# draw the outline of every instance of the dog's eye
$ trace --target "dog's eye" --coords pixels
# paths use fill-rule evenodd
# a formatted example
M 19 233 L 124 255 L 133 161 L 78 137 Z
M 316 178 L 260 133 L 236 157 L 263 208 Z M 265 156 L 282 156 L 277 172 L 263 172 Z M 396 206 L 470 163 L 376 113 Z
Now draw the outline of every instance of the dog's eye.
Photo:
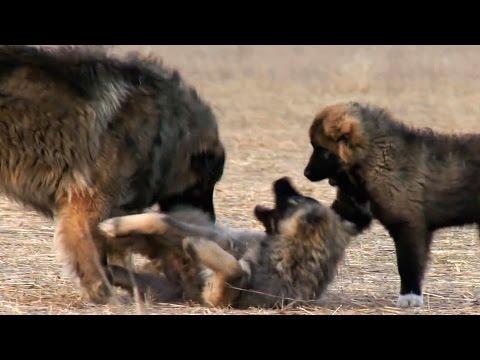
M 297 199 L 291 198 L 293 199 L 289 199 L 288 202 L 289 205 L 293 205 L 295 206 L 299 204 L 299 201 Z

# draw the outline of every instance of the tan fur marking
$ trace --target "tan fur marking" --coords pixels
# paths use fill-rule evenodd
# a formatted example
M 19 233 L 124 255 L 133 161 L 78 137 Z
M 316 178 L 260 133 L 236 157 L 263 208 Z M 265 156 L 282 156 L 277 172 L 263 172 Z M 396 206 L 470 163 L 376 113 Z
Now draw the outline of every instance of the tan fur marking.
M 112 218 L 102 223 L 99 227 L 102 232 L 111 237 L 118 237 L 125 236 L 138 231 L 144 234 L 149 234 L 162 235 L 168 230 L 168 226 L 163 222 L 164 216 L 157 213 L 149 212 L 151 213 L 145 213 Z
M 356 117 L 348 113 L 349 107 L 345 104 L 334 104 L 326 107 L 317 114 L 310 128 L 310 138 L 313 143 L 323 147 L 335 154 L 339 156 L 342 161 L 346 164 L 352 163 L 354 155 L 353 147 L 364 145 L 365 141 L 360 122 Z M 340 141 L 345 135 L 348 141 Z
M 217 243 L 207 240 L 196 238 L 185 238 L 185 246 L 189 246 L 193 248 L 201 263 L 215 272 L 218 271 L 222 271 L 227 278 L 239 276 L 242 272 L 242 268 L 236 259 L 229 253 L 223 250 Z
M 99 222 L 108 211 L 99 200 L 98 202 L 99 197 L 92 197 L 83 192 L 82 196 L 72 193 L 65 195 L 61 202 L 61 210 L 57 216 L 57 220 L 55 236 L 55 244 L 59 252 L 59 256 L 64 263 L 70 275 L 78 276 L 81 284 L 87 291 L 89 296 L 96 302 L 101 303 L 105 302 L 108 296 L 107 284 L 105 284 L 106 277 L 97 252 L 103 248 L 100 239 L 97 239 L 97 243 L 94 238 L 97 233 L 96 227 Z
M 204 302 L 208 305 L 213 307 L 217 307 L 223 305 L 225 300 L 225 288 L 226 284 L 225 282 L 226 276 L 222 273 L 218 272 L 214 272 L 209 278 L 206 283 L 203 289 L 202 296 Z

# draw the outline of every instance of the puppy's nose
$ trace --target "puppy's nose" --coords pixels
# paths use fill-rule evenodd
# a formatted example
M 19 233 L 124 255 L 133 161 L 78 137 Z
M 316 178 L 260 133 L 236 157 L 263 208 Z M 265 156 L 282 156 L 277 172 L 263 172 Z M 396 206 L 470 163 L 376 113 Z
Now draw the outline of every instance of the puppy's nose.
M 308 178 L 309 178 L 310 174 L 310 172 L 308 168 L 307 167 L 304 171 L 304 176 Z

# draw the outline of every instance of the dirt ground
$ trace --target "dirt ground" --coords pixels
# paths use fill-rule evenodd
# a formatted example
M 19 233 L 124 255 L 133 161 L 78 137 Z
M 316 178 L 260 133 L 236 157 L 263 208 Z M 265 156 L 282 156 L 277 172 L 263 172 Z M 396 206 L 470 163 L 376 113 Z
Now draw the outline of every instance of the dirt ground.
M 247 46 L 119 46 L 113 50 L 120 52 L 135 49 L 153 52 L 164 59 L 165 63 L 180 70 L 185 78 L 211 103 L 218 117 L 222 137 L 227 149 L 227 162 L 224 177 L 218 186 L 215 200 L 220 222 L 239 227 L 259 227 L 252 214 L 254 204 L 272 202 L 271 181 L 285 175 L 290 176 L 302 191 L 328 204 L 332 201 L 335 192 L 327 183 L 311 184 L 301 175 L 310 153 L 308 128 L 315 112 L 328 103 L 349 100 L 366 100 L 387 107 L 407 123 L 448 131 L 480 131 L 480 47 L 475 46 Z M 425 283 L 425 305 L 419 309 L 400 309 L 395 307 L 399 286 L 393 242 L 384 229 L 377 224 L 353 242 L 334 282 L 319 305 L 307 304 L 300 308 L 280 311 L 209 309 L 198 306 L 182 306 L 147 304 L 145 312 L 149 314 L 480 314 L 480 247 L 476 229 L 472 227 L 454 228 L 438 232 L 434 238 L 432 258 Z M 127 297 L 119 292 L 120 305 L 97 306 L 86 303 L 79 290 L 67 279 L 63 279 L 53 249 L 53 223 L 0 197 L 0 314 L 136 314 L 138 309 Z

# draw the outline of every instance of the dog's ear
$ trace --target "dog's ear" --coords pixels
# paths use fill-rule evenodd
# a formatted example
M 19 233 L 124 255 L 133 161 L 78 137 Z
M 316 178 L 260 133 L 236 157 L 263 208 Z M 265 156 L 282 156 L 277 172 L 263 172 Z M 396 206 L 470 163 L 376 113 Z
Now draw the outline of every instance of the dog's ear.
M 358 120 L 347 115 L 346 115 L 340 119 L 339 122 L 337 130 L 337 136 L 336 141 L 339 142 L 349 142 L 351 139 L 352 135 L 354 131 L 354 127 L 358 125 Z
M 338 156 L 344 164 L 349 165 L 353 163 L 354 152 L 358 146 L 362 146 L 365 141 L 359 111 L 352 109 L 352 104 L 341 103 L 327 106 L 317 114 L 310 128 L 310 138 L 312 143 L 320 144 L 331 152 Z
M 342 118 L 338 119 L 337 125 L 333 137 L 337 144 L 338 150 L 338 155 L 344 163 L 350 164 L 352 161 L 353 153 L 355 146 L 361 144 L 363 140 L 360 121 L 354 116 L 346 114 Z
M 273 209 L 261 205 L 257 205 L 254 210 L 254 213 L 256 217 L 259 221 L 263 223 L 266 222 L 270 222 L 271 217 L 273 216 Z
M 263 224 L 268 234 L 273 232 L 274 214 L 274 210 L 261 205 L 257 205 L 254 210 L 254 214 L 257 219 Z
M 199 178 L 206 182 L 211 183 L 217 182 L 221 179 L 223 175 L 226 157 L 224 152 L 222 148 L 219 149 L 221 150 L 204 152 L 197 154 L 193 155 L 191 159 L 191 166 L 192 170 L 198 174 Z

